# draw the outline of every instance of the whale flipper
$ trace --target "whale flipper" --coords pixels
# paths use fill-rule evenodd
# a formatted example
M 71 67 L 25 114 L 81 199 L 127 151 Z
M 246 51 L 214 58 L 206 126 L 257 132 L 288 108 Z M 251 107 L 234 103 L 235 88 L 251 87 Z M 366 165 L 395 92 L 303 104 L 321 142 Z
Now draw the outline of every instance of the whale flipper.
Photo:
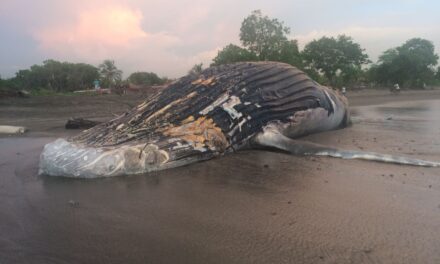
M 409 165 L 429 167 L 440 167 L 440 162 L 430 161 L 386 154 L 382 154 L 373 152 L 368 152 L 352 150 L 344 150 L 294 139 L 287 137 L 278 131 L 273 129 L 268 129 L 255 136 L 252 143 L 262 147 L 270 147 L 285 151 L 295 155 L 304 155 L 327 156 L 345 159 L 359 159 L 382 162 Z

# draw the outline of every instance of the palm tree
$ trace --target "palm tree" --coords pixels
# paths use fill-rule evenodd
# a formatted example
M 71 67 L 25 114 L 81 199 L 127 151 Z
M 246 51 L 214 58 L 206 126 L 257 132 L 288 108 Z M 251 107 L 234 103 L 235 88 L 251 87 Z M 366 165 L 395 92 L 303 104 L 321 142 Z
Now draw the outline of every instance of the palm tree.
M 122 71 L 118 69 L 115 65 L 115 62 L 112 60 L 104 60 L 99 66 L 99 71 L 104 85 L 107 85 L 111 88 L 117 83 L 121 81 L 122 77 Z

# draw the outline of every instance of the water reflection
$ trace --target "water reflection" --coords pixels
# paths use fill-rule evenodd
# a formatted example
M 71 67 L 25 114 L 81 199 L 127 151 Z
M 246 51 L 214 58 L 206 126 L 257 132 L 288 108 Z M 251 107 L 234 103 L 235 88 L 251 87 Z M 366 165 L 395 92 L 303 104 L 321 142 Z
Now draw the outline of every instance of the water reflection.
M 355 107 L 352 112 L 354 117 L 352 117 L 354 124 L 358 123 L 367 124 L 376 128 L 384 128 L 399 131 L 403 130 L 416 132 L 429 135 L 438 133 L 440 130 L 440 115 L 438 114 L 440 111 L 440 101 L 436 100 L 429 101 L 398 102 L 377 106 L 367 106 Z

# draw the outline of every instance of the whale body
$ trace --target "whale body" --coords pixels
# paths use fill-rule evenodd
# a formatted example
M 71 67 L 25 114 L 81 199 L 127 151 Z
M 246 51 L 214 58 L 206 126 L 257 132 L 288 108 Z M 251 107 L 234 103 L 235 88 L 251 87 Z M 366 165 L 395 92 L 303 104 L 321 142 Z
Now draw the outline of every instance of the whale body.
M 196 75 L 189 75 L 181 78 L 151 98 L 119 117 L 91 128 L 70 139 L 59 139 L 46 145 L 40 157 L 40 174 L 59 176 L 89 178 L 136 174 L 176 167 L 212 158 L 243 149 L 267 147 L 280 149 L 295 154 L 325 155 L 346 158 L 358 158 L 399 163 L 409 160 L 408 164 L 427 166 L 434 166 L 438 164 L 373 153 L 348 151 L 342 152 L 337 149 L 297 141 L 301 136 L 346 127 L 350 122 L 350 113 L 347 99 L 337 91 L 321 85 L 310 78 L 302 71 L 290 65 L 276 62 L 245 62 L 211 67 Z

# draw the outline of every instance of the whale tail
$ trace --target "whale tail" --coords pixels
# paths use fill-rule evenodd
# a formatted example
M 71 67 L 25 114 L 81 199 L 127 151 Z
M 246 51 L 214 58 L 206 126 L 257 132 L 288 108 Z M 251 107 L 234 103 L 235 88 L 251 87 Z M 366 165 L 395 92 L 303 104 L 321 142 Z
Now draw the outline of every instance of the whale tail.
M 263 147 L 270 147 L 285 151 L 295 155 L 306 155 L 327 156 L 345 159 L 359 159 L 382 162 L 416 166 L 433 167 L 440 167 L 440 162 L 430 161 L 392 155 L 369 152 L 350 150 L 342 150 L 313 143 L 295 140 L 287 137 L 275 130 L 267 130 L 255 136 L 253 143 Z

